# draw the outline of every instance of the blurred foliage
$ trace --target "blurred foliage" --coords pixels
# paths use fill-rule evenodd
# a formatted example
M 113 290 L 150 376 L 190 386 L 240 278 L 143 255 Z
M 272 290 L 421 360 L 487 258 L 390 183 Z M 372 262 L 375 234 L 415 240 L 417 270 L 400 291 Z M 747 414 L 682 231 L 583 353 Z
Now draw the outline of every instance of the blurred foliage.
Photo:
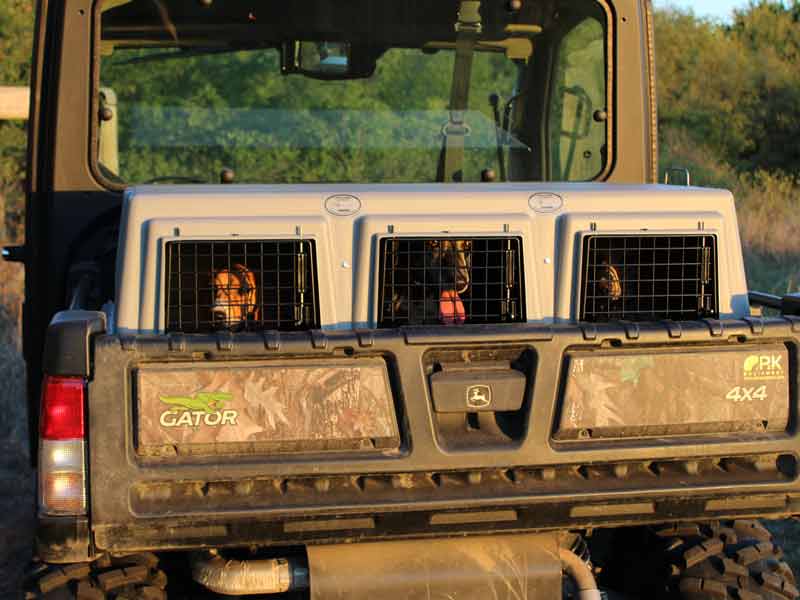
M 32 50 L 32 33 L 34 17 L 31 0 L 1 0 L 0 5 L 0 85 L 27 86 L 29 81 Z M 0 231 L 0 238 L 10 241 L 16 241 L 22 234 L 21 228 L 24 206 L 24 170 L 26 147 L 26 127 L 23 121 L 0 121 L 0 199 L 4 200 L 6 215 L 5 232 Z
M 669 8 L 656 13 L 656 33 L 661 166 L 681 166 L 691 170 L 693 184 L 727 188 L 734 192 L 750 288 L 781 293 L 798 290 L 800 282 L 800 80 L 800 1 L 788 3 L 756 2 L 737 12 L 729 25 L 696 17 L 691 13 Z
M 800 1 L 791 6 L 770 2 L 761 2 L 736 13 L 732 23 L 728 25 L 698 18 L 691 14 L 673 9 L 657 12 L 656 20 L 658 84 L 660 124 L 664 133 L 677 129 L 687 132 L 694 141 L 701 143 L 713 153 L 713 157 L 729 164 L 738 171 L 766 170 L 772 172 L 797 173 L 800 169 L 800 71 Z
M 240 181 L 282 183 L 326 181 L 341 182 L 434 180 L 441 144 L 439 134 L 447 116 L 453 58 L 449 51 L 428 56 L 417 50 L 392 49 L 380 58 L 375 74 L 367 80 L 322 81 L 297 75 L 281 76 L 278 50 L 270 49 L 165 59 L 164 50 L 117 50 L 102 60 L 100 85 L 112 88 L 118 100 L 120 174 L 125 181 L 142 182 L 157 176 L 179 175 L 212 182 L 223 166 L 234 168 Z M 476 182 L 483 168 L 496 167 L 496 133 L 488 94 L 498 92 L 508 98 L 513 92 L 517 68 L 501 54 L 479 53 L 474 58 L 470 89 L 472 134 L 467 138 L 466 170 Z M 167 57 L 181 54 L 167 51 Z

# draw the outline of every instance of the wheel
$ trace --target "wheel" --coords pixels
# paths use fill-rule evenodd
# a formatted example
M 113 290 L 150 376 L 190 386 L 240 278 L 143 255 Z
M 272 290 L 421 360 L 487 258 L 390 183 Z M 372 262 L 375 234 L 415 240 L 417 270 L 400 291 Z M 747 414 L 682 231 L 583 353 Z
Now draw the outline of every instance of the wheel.
M 668 589 L 685 600 L 793 600 L 800 596 L 794 576 L 788 564 L 782 560 L 782 550 L 773 543 L 770 532 L 756 520 L 738 520 L 696 524 L 680 524 L 657 528 L 654 534 L 664 542 L 668 569 Z
M 104 557 L 92 563 L 50 567 L 37 573 L 30 592 L 25 596 L 30 599 L 53 600 L 166 600 L 166 576 L 158 567 L 158 559 L 154 554 L 147 553 L 116 558 Z

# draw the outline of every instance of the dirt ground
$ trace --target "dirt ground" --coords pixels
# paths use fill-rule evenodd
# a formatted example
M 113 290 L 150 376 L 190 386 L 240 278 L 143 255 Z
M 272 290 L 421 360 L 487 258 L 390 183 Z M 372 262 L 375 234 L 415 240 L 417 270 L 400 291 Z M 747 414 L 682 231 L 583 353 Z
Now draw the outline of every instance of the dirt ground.
M 20 585 L 23 570 L 30 562 L 34 527 L 34 494 L 35 487 L 27 453 L 27 426 L 25 392 L 25 369 L 20 350 L 19 331 L 23 277 L 21 265 L 0 261 L 0 599 L 21 598 Z
M 785 559 L 790 565 L 796 575 L 800 578 L 800 521 L 794 520 L 781 520 L 779 521 L 766 521 L 765 524 L 772 533 L 775 543 L 784 549 L 785 555 Z
M 14 599 L 22 597 L 20 585 L 23 571 L 30 560 L 34 525 L 34 484 L 31 470 L 19 444 L 16 440 L 0 442 L 0 599 Z

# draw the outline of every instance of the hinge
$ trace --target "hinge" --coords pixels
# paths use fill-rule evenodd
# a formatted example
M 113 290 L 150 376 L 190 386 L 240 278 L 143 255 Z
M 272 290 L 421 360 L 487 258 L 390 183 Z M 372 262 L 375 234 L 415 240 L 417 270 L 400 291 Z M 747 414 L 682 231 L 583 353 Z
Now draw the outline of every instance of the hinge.
M 506 241 L 505 258 L 505 298 L 502 304 L 501 309 L 504 317 L 510 320 L 516 320 L 517 306 L 512 294 L 514 288 L 516 283 L 515 278 L 515 269 L 516 255 L 511 240 Z
M 703 238 L 702 252 L 700 270 L 700 293 L 698 299 L 698 310 L 701 315 L 711 312 L 707 302 L 709 298 L 706 293 L 706 286 L 711 283 L 711 276 L 712 268 L 711 259 L 712 255 L 710 246 L 705 246 L 706 240 Z
M 711 270 L 712 266 L 711 259 L 711 247 L 705 245 L 702 249 L 702 271 L 701 276 L 703 284 L 709 284 L 711 279 Z
M 306 315 L 306 304 L 305 300 L 306 290 L 306 280 L 307 256 L 305 248 L 305 243 L 301 241 L 299 244 L 299 250 L 295 257 L 295 282 L 297 295 L 297 302 L 295 305 L 295 322 L 296 326 L 300 326 L 304 323 Z

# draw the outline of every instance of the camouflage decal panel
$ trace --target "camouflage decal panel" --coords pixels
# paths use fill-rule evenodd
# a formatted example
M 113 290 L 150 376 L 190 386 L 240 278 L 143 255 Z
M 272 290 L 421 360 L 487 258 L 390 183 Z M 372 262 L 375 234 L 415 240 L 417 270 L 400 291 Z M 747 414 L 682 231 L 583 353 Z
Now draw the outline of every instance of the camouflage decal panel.
M 788 425 L 790 410 L 788 351 L 785 346 L 777 344 L 745 349 L 693 349 L 680 352 L 600 353 L 571 353 L 566 357 L 564 394 L 554 438 L 561 440 L 707 433 L 783 431 Z
M 173 455 L 354 450 L 385 450 L 399 448 L 400 437 L 385 363 L 380 359 L 362 359 L 354 361 L 275 362 L 245 365 L 241 363 L 219 366 L 199 363 L 142 366 L 133 374 L 137 401 L 137 450 L 140 455 L 161 457 Z

